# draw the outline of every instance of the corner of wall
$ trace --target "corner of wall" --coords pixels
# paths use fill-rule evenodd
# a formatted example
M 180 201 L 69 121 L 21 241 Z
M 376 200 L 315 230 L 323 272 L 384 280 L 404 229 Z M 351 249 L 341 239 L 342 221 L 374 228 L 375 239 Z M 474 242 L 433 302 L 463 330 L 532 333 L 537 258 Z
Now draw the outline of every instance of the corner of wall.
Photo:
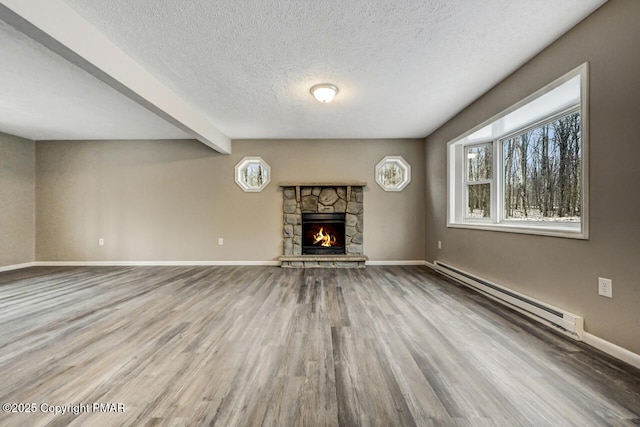
M 12 203 L 3 203 L 0 207 L 0 233 L 3 237 L 3 244 L 0 250 L 0 266 L 9 268 L 35 262 L 35 141 L 3 133 L 0 133 L 0 200 L 10 200 Z

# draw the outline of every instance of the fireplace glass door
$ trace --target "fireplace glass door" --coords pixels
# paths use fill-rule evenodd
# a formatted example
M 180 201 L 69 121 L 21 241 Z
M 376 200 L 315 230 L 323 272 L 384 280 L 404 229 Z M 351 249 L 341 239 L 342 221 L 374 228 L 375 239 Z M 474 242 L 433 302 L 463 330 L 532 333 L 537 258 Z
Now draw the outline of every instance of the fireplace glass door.
M 302 213 L 302 254 L 307 255 L 326 255 L 345 254 L 345 213 Z

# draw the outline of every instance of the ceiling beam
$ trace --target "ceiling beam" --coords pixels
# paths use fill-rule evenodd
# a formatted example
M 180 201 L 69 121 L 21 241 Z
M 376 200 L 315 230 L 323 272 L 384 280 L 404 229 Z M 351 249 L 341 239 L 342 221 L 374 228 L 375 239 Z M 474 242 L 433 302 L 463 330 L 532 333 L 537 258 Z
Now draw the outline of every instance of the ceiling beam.
M 0 0 L 0 18 L 18 30 L 164 119 L 193 136 L 202 143 L 223 154 L 229 154 L 231 150 L 231 140 L 220 131 L 201 113 L 188 104 L 97 30 L 66 4 L 59 0 Z

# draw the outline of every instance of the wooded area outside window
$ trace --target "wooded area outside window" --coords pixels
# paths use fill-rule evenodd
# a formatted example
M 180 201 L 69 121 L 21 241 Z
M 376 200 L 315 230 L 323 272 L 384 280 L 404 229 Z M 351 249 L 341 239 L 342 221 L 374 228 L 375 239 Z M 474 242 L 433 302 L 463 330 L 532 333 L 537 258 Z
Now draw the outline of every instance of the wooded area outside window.
M 448 227 L 475 228 L 586 239 L 588 235 L 588 203 L 587 142 L 588 138 L 587 101 L 587 63 L 579 67 L 493 118 L 469 131 L 448 144 Z
M 466 179 L 467 201 L 466 218 L 488 218 L 491 214 L 491 191 L 493 171 L 492 146 L 487 144 L 481 145 L 471 145 L 465 147 L 466 171 Z

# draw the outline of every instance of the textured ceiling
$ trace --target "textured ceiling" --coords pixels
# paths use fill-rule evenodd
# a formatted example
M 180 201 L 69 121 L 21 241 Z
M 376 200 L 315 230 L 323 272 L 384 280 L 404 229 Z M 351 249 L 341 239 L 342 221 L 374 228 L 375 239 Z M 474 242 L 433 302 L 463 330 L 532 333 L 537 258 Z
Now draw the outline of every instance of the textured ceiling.
M 472 0 L 334 1 L 164 0 L 63 0 L 80 15 L 197 111 L 201 112 L 222 132 L 232 138 L 357 138 L 424 137 L 434 130 L 600 6 L 606 0 Z M 325 105 L 317 103 L 308 92 L 312 84 L 331 81 L 341 89 L 333 102 Z M 165 134 L 170 137 L 180 130 L 173 128 Z M 4 45 L 7 29 L 0 33 Z

